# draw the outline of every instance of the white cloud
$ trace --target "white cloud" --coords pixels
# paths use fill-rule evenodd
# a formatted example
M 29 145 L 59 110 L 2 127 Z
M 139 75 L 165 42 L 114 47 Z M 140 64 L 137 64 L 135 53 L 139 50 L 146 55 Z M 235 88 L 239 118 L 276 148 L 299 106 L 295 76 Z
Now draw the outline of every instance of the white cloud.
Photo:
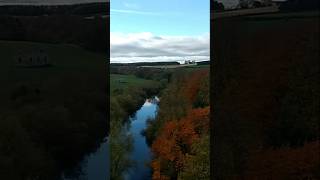
M 124 34 L 122 33 L 111 32 L 110 36 L 111 46 L 111 62 L 139 62 L 146 61 L 150 62 L 155 61 L 182 61 L 186 59 L 194 60 L 198 61 L 209 60 L 209 33 L 197 36 L 156 36 L 149 32 L 135 33 Z
M 159 16 L 163 14 L 154 12 L 142 11 L 134 10 L 122 9 L 110 9 L 110 13 L 122 13 L 129 14 L 144 15 L 148 15 Z
M 134 3 L 124 2 L 123 4 L 126 8 L 133 9 L 138 9 L 141 7 L 139 5 Z

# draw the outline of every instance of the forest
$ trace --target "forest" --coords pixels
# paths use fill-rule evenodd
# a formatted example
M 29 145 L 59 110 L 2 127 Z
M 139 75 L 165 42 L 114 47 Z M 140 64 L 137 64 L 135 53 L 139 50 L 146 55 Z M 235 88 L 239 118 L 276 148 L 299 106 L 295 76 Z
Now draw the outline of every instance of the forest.
M 209 179 L 210 175 L 209 148 L 210 140 L 209 136 L 210 132 L 210 126 L 209 81 L 209 68 L 202 68 L 190 71 L 182 70 L 174 73 L 172 78 L 165 90 L 161 92 L 160 97 L 161 101 L 159 106 L 159 110 L 157 118 L 149 121 L 147 128 L 144 132 L 146 136 L 154 154 L 154 158 L 151 164 L 153 171 L 152 179 Z
M 215 30 L 213 34 L 215 43 L 220 45 L 210 49 L 214 56 L 213 69 L 212 105 L 214 109 L 212 117 L 213 123 L 213 152 L 211 160 L 213 164 L 213 178 L 218 179 L 269 179 L 281 180 L 286 179 L 320 179 L 319 134 L 319 106 L 320 90 L 318 81 L 319 77 L 319 19 L 318 12 L 308 11 L 310 12 L 281 13 L 253 15 L 212 20 Z
M 132 136 L 127 134 L 121 127 L 121 122 L 125 123 L 130 115 L 135 110 L 139 109 L 145 98 L 156 95 L 160 98 L 159 108 L 155 119 L 148 119 L 146 128 L 141 133 L 146 139 L 147 144 L 150 148 L 154 158 L 145 165 L 151 167 L 152 179 L 184 179 L 195 178 L 202 173 L 202 179 L 209 179 L 210 175 L 209 150 L 209 122 L 210 107 L 209 102 L 209 66 L 199 66 L 199 68 L 184 68 L 172 70 L 168 69 L 144 68 L 136 66 L 116 65 L 111 65 L 110 89 L 111 97 L 111 115 L 110 145 L 111 151 L 111 179 L 124 179 L 123 174 L 129 169 L 135 166 L 135 162 L 130 159 L 130 154 L 133 149 L 133 141 Z

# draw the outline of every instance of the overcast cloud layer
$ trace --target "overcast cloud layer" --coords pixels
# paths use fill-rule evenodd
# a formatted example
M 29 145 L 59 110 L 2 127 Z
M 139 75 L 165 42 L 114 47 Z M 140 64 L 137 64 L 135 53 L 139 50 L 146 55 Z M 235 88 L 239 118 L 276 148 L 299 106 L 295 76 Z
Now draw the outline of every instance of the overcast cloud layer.
M 0 5 L 48 5 L 71 4 L 89 3 L 94 2 L 109 2 L 109 0 L 0 0 Z
M 127 34 L 119 33 L 110 33 L 111 43 L 111 63 L 115 63 L 122 62 L 120 63 L 141 62 L 178 61 L 191 60 L 202 61 L 209 60 L 209 34 L 206 34 L 198 36 L 156 36 L 151 33 L 147 32 L 141 33 Z

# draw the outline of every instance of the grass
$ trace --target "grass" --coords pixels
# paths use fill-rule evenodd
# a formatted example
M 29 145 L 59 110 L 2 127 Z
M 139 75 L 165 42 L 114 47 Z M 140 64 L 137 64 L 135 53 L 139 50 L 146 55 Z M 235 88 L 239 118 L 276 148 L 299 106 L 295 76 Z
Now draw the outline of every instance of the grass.
M 137 76 L 131 75 L 112 74 L 110 76 L 110 91 L 112 95 L 115 90 L 130 90 L 130 88 L 139 87 L 149 87 L 159 83 L 152 80 L 148 80 L 136 77 Z
M 78 67 L 90 65 L 87 60 L 93 59 L 91 65 L 95 64 L 95 60 L 102 58 L 106 58 L 104 54 L 101 54 L 88 51 L 80 47 L 74 45 L 66 44 L 50 44 L 33 42 L 21 41 L 4 41 L 0 40 L 1 54 L 2 63 L 10 64 L 13 56 L 20 52 L 24 53 L 27 52 L 36 52 L 41 49 L 45 51 L 49 56 L 52 61 L 60 66 L 70 66 L 70 65 Z M 78 62 L 75 64 L 73 63 Z
M 40 88 L 44 91 L 54 93 L 56 97 L 61 95 L 57 91 L 63 90 L 63 94 L 68 94 L 71 90 L 66 87 L 71 87 L 80 91 L 85 89 L 85 82 L 87 87 L 97 88 L 98 84 L 103 82 L 107 82 L 106 68 L 107 63 L 105 54 L 91 52 L 77 46 L 62 44 L 52 44 L 18 41 L 4 41 L 0 40 L 0 82 L 2 86 L 0 93 L 0 97 L 6 98 L 9 97 L 13 90 L 18 85 L 24 84 L 36 88 Z M 44 50 L 53 66 L 49 67 L 32 68 L 15 67 L 14 58 L 20 51 L 22 54 L 35 52 L 39 52 L 40 50 Z
M 195 66 L 191 66 L 185 68 L 210 68 L 210 65 L 197 65 Z
M 0 40 L 0 83 L 14 84 L 20 82 L 45 82 L 50 79 L 62 79 L 69 75 L 76 75 L 80 78 L 85 78 L 85 76 L 100 76 L 106 79 L 107 59 L 106 54 L 92 52 L 77 46 L 68 44 L 51 44 L 34 42 L 20 41 L 8 41 Z M 15 66 L 14 57 L 20 53 L 25 54 L 29 54 L 34 52 L 38 52 L 42 50 L 48 55 L 49 61 L 53 66 L 49 67 L 27 68 Z
M 1 65 L 0 67 L 1 73 L 9 73 L 9 78 L 13 75 L 28 77 L 32 76 L 34 78 L 41 75 L 58 75 L 59 73 L 70 72 L 93 72 L 98 70 L 96 69 L 105 69 L 106 61 L 103 60 L 106 59 L 104 54 L 95 53 L 88 51 L 76 46 L 70 45 L 48 44 L 31 42 L 11 41 L 0 41 L 0 46 L 1 52 L 0 59 Z M 41 68 L 21 68 L 15 67 L 14 61 L 13 57 L 20 52 L 25 53 L 37 52 L 42 49 L 48 54 L 49 60 L 53 65 L 53 67 Z

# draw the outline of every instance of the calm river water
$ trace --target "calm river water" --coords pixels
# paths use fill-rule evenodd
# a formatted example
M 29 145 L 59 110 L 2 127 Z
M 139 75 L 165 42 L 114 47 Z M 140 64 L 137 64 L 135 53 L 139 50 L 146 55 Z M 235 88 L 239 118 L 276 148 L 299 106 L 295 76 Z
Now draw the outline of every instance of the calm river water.
M 132 134 L 133 140 L 134 140 L 133 145 L 134 148 L 130 155 L 131 159 L 135 161 L 135 166 L 128 171 L 125 175 L 125 180 L 144 180 L 151 179 L 151 168 L 146 164 L 151 162 L 152 154 L 146 142 L 145 136 L 141 135 L 141 131 L 146 128 L 146 123 L 149 118 L 155 118 L 157 112 L 159 99 L 156 97 L 151 99 L 147 99 L 142 107 L 135 113 L 134 117 L 130 118 L 131 126 L 129 129 L 129 133 Z
M 109 178 L 109 167 L 110 163 L 109 158 L 110 160 L 109 153 L 109 145 L 106 137 L 104 141 L 96 151 L 96 152 L 90 154 L 86 156 L 82 162 L 73 170 L 72 171 L 68 176 L 62 175 L 62 179 L 65 180 L 108 180 Z
M 130 154 L 130 159 L 134 161 L 134 166 L 126 172 L 124 172 L 124 178 L 127 180 L 147 180 L 151 179 L 151 168 L 146 164 L 151 162 L 152 154 L 146 142 L 145 137 L 140 133 L 145 129 L 149 118 L 155 118 L 157 112 L 159 99 L 156 97 L 151 99 L 147 99 L 143 105 L 129 120 L 130 128 L 128 128 L 127 133 L 132 135 L 133 139 L 133 150 Z M 71 178 L 63 176 L 63 180 L 107 180 L 110 178 L 109 173 L 110 157 L 109 148 L 109 144 L 106 137 L 106 141 L 101 144 L 97 151 L 85 157 L 83 161 L 79 165 L 78 170 L 80 171 L 80 175 L 76 175 L 75 178 Z

